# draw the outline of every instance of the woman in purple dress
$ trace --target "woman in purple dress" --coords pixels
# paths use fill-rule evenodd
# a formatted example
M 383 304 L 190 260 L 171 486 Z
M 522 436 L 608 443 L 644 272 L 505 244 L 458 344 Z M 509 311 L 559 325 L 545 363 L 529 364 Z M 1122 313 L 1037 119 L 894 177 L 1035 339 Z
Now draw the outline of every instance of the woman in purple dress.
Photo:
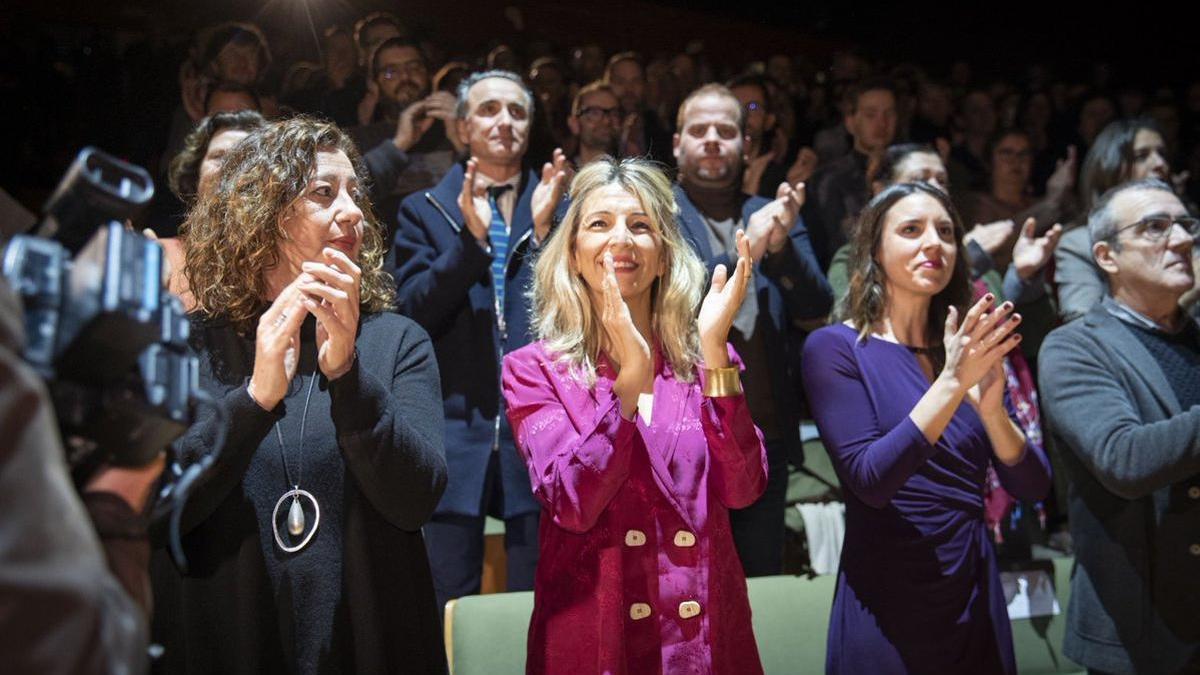
M 846 531 L 830 625 L 826 668 L 828 673 L 1015 673 L 1010 625 L 983 514 L 983 486 L 990 461 L 1006 489 L 1022 499 L 1039 500 L 1049 487 L 1049 467 L 1042 449 L 1028 441 L 1006 408 L 1002 358 L 1020 342 L 1011 303 L 996 304 L 990 293 L 966 310 L 971 295 L 960 218 L 945 193 L 924 183 L 905 183 L 886 188 L 863 210 L 853 244 L 850 289 L 841 312 L 846 321 L 814 332 L 806 342 L 803 361 L 804 386 L 825 445 L 846 491 Z

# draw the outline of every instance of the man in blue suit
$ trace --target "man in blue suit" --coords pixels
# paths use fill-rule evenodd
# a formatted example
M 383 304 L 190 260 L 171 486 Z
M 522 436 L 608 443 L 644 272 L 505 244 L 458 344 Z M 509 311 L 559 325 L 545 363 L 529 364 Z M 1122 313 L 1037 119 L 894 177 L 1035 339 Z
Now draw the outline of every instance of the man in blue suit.
M 680 178 L 675 190 L 684 235 L 710 270 L 723 263 L 729 270 L 736 261 L 735 231 L 745 229 L 754 261 L 754 292 L 747 294 L 729 337 L 745 364 L 744 389 L 753 418 L 764 434 L 769 460 L 768 489 L 755 504 L 730 513 L 735 542 L 747 577 L 781 574 L 784 542 L 784 517 L 788 456 L 802 457 L 799 435 L 801 409 L 791 355 L 798 353 L 799 326 L 823 318 L 831 309 L 833 295 L 810 245 L 806 229 L 797 219 L 804 199 L 804 184 L 780 184 L 774 200 L 744 194 L 741 189 L 747 142 L 744 108 L 734 94 L 724 86 L 712 84 L 696 89 L 680 106 L 673 147 Z
M 470 75 L 458 88 L 456 130 L 471 152 L 471 160 L 455 166 L 432 190 L 412 194 L 402 202 L 394 244 L 399 311 L 419 322 L 433 338 L 441 376 L 449 482 L 432 520 L 423 530 L 439 602 L 480 592 L 484 519 L 489 513 L 505 519 L 508 591 L 532 589 L 538 551 L 537 532 L 540 506 L 533 498 L 525 465 L 517 453 L 503 409 L 499 376 L 501 356 L 530 342 L 526 290 L 532 277 L 532 256 L 548 236 L 566 181 L 566 159 L 559 150 L 539 174 L 523 168 L 535 100 L 517 74 L 495 70 Z

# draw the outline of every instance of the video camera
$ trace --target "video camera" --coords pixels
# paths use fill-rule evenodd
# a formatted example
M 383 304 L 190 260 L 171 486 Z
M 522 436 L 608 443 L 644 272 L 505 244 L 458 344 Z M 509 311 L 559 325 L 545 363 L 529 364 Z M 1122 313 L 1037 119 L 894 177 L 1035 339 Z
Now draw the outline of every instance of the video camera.
M 122 466 L 140 466 L 149 462 L 190 426 L 198 390 L 198 364 L 187 343 L 190 328 L 180 300 L 163 289 L 163 251 L 157 243 L 127 228 L 124 223 L 148 204 L 154 193 L 153 182 L 145 170 L 89 147 L 80 152 L 47 202 L 36 235 L 17 234 L 2 252 L 0 271 L 23 300 L 27 341 L 24 357 L 44 377 L 53 400 L 72 472 L 78 481 L 101 463 Z

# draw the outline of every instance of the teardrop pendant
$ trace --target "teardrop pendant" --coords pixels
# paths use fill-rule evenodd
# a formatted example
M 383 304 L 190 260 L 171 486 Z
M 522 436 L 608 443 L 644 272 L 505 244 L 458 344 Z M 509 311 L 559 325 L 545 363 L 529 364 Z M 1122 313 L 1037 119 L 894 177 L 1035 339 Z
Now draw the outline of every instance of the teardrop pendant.
M 288 514 L 288 529 L 290 534 L 294 536 L 299 536 L 304 532 L 305 526 L 305 519 L 303 509 L 298 498 L 294 498 Z

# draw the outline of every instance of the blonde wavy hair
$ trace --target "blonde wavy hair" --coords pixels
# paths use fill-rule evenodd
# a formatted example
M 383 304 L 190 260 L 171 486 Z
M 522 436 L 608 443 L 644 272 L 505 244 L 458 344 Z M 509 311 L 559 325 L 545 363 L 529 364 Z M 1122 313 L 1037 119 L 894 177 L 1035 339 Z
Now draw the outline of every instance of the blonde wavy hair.
M 228 321 L 240 334 L 252 334 L 259 314 L 267 306 L 265 273 L 280 263 L 278 244 L 286 236 L 282 224 L 296 199 L 302 195 L 315 171 L 317 151 L 342 151 L 350 159 L 361 184 L 368 176 L 354 143 L 334 124 L 300 116 L 268 124 L 252 132 L 227 155 L 213 189 L 199 198 L 180 229 L 186 261 L 183 270 L 195 299 L 195 311 L 203 315 Z M 366 312 L 382 312 L 394 306 L 394 280 L 383 270 L 384 238 L 364 188 L 355 200 L 364 216 L 362 245 L 357 262 L 362 270 L 359 306 Z
M 586 201 L 595 190 L 617 184 L 636 197 L 649 216 L 662 247 L 664 273 L 652 285 L 652 335 L 676 377 L 687 382 L 694 380 L 699 354 L 699 340 L 696 318 L 706 278 L 704 266 L 683 237 L 678 222 L 678 209 L 669 179 L 657 164 L 641 159 L 616 160 L 607 157 L 588 164 L 574 177 L 570 189 L 570 206 L 563 221 L 543 248 L 535 264 L 533 281 L 530 293 L 533 332 L 559 360 L 590 386 L 596 381 L 596 365 L 603 341 L 603 329 L 597 308 L 593 307 L 589 288 L 581 275 L 573 271 L 571 263 Z

